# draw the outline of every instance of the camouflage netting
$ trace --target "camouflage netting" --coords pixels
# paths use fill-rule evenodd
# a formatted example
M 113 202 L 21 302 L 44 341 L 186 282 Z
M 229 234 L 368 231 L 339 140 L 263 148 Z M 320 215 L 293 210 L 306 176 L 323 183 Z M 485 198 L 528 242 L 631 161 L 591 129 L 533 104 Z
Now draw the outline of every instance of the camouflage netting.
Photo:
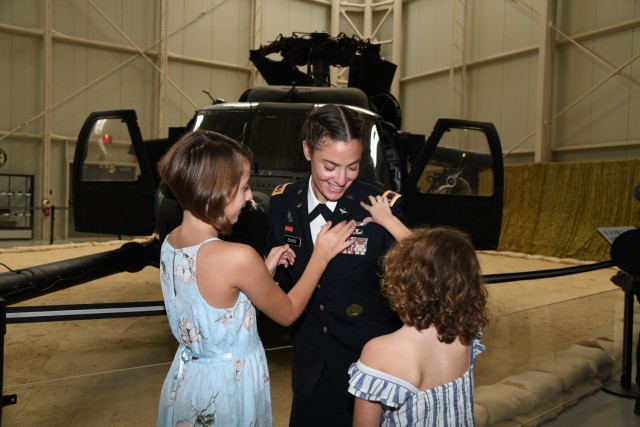
M 610 260 L 610 244 L 598 234 L 597 227 L 640 226 L 640 219 L 636 210 L 640 202 L 633 199 L 633 190 L 640 181 L 640 159 L 633 160 L 573 163 L 558 163 L 515 165 L 505 166 L 505 194 L 501 236 L 499 250 L 592 261 Z

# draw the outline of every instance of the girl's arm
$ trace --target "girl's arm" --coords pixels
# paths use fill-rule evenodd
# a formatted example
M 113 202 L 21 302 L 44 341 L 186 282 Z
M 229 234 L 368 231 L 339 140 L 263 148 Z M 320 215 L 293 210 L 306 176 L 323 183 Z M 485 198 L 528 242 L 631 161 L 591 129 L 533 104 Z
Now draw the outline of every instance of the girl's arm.
M 369 199 L 372 205 L 368 205 L 361 200 L 360 205 L 372 215 L 364 220 L 365 223 L 373 222 L 378 224 L 385 228 L 397 241 L 411 234 L 411 231 L 396 217 L 393 214 L 386 199 L 379 195 L 374 197 L 370 195 Z
M 353 427 L 379 427 L 382 412 L 382 408 L 379 402 L 364 400 L 356 397 L 355 399 L 354 408 Z
M 223 251 L 219 245 L 216 253 L 207 254 L 216 262 L 203 263 L 203 268 L 208 271 L 198 271 L 198 276 L 216 275 L 222 281 L 220 292 L 242 291 L 257 308 L 276 322 L 284 326 L 292 324 L 301 314 L 309 300 L 330 260 L 352 244 L 347 238 L 351 235 L 356 225 L 355 221 L 338 223 L 334 228 L 329 221 L 320 229 L 312 255 L 301 278 L 287 294 L 275 283 L 265 262 L 255 250 L 247 245 L 225 242 Z M 214 251 L 213 245 L 202 246 L 201 251 L 210 246 Z M 287 250 L 280 246 L 283 253 Z

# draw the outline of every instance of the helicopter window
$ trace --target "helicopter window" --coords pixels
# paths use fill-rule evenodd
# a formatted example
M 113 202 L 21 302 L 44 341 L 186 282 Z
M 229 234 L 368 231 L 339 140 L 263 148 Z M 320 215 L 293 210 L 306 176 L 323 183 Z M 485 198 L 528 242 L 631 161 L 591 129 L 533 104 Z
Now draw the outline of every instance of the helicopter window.
M 262 169 L 299 172 L 309 171 L 309 165 L 302 152 L 301 135 L 301 129 L 307 113 L 300 109 L 300 115 L 290 111 L 285 114 L 276 112 L 266 112 L 256 115 L 255 120 L 247 131 L 247 139 L 245 143 L 252 149 L 254 165 L 258 172 Z
M 373 163 L 375 166 L 378 162 L 377 163 L 378 156 L 378 145 L 380 140 L 379 135 L 377 129 L 377 128 L 374 124 L 371 128 L 371 130 L 369 136 L 370 145 L 371 149 L 370 150 Z
M 140 176 L 140 167 L 132 147 L 132 143 L 126 122 L 118 118 L 106 118 L 96 120 L 93 124 L 85 150 L 85 156 L 83 160 L 81 181 L 137 181 Z
M 261 110 L 227 110 L 211 111 L 197 116 L 194 129 L 204 129 L 219 132 L 249 146 L 253 154 L 253 173 L 261 174 L 262 171 L 282 171 L 308 173 L 311 167 L 303 154 L 301 140 L 301 130 L 309 110 L 305 107 L 295 108 L 289 106 L 282 110 L 265 108 Z M 385 152 L 385 143 L 378 123 L 372 116 L 362 115 L 365 122 L 364 148 L 363 157 L 360 167 L 360 179 L 388 187 L 390 179 Z
M 490 196 L 494 194 L 493 181 L 493 161 L 486 136 L 482 131 L 473 129 L 451 129 L 442 136 L 418 182 L 418 190 L 424 194 L 442 194 L 468 196 Z
M 359 179 L 388 188 L 390 184 L 390 176 L 386 159 L 385 147 L 381 137 L 381 132 L 378 127 L 378 123 L 365 116 L 364 118 L 365 122 L 364 149 L 360 167 Z
M 207 130 L 216 132 L 222 134 L 239 142 L 243 142 L 244 130 L 247 122 L 250 121 L 254 114 L 251 110 L 244 111 L 234 110 L 221 110 L 210 114 L 199 114 L 196 119 L 196 123 L 193 130 Z

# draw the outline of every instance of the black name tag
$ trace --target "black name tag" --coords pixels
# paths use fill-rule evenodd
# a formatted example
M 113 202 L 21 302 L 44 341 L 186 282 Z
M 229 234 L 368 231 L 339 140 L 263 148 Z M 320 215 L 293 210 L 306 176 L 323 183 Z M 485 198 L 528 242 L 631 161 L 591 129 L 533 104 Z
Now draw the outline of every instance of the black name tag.
M 301 247 L 301 238 L 287 235 L 285 235 L 285 243 L 289 244 L 294 246 Z

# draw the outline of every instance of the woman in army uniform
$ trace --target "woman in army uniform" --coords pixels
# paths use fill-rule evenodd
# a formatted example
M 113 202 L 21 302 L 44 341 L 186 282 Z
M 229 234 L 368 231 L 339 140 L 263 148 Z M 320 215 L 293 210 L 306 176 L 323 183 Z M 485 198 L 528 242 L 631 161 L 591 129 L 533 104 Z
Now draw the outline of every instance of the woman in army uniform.
M 285 290 L 299 279 L 312 252 L 316 233 L 325 221 L 331 220 L 335 224 L 345 219 L 355 219 L 358 224 L 351 237 L 354 244 L 329 263 L 305 311 L 293 328 L 293 349 L 292 372 L 293 401 L 290 426 L 352 426 L 353 396 L 348 393 L 348 367 L 358 358 L 365 343 L 375 337 L 392 332 L 401 326 L 399 319 L 390 309 L 380 292 L 379 259 L 396 240 L 380 225 L 365 221 L 371 215 L 359 202 L 370 202 L 369 196 L 382 196 L 387 199 L 394 215 L 401 217 L 401 196 L 397 193 L 384 190 L 358 180 L 364 148 L 364 124 L 357 112 L 344 106 L 328 104 L 312 110 L 301 131 L 303 152 L 311 167 L 311 175 L 308 179 L 277 186 L 273 191 L 270 202 L 267 250 L 286 243 L 296 252 L 296 261 L 293 266 L 278 271 L 275 278 Z

